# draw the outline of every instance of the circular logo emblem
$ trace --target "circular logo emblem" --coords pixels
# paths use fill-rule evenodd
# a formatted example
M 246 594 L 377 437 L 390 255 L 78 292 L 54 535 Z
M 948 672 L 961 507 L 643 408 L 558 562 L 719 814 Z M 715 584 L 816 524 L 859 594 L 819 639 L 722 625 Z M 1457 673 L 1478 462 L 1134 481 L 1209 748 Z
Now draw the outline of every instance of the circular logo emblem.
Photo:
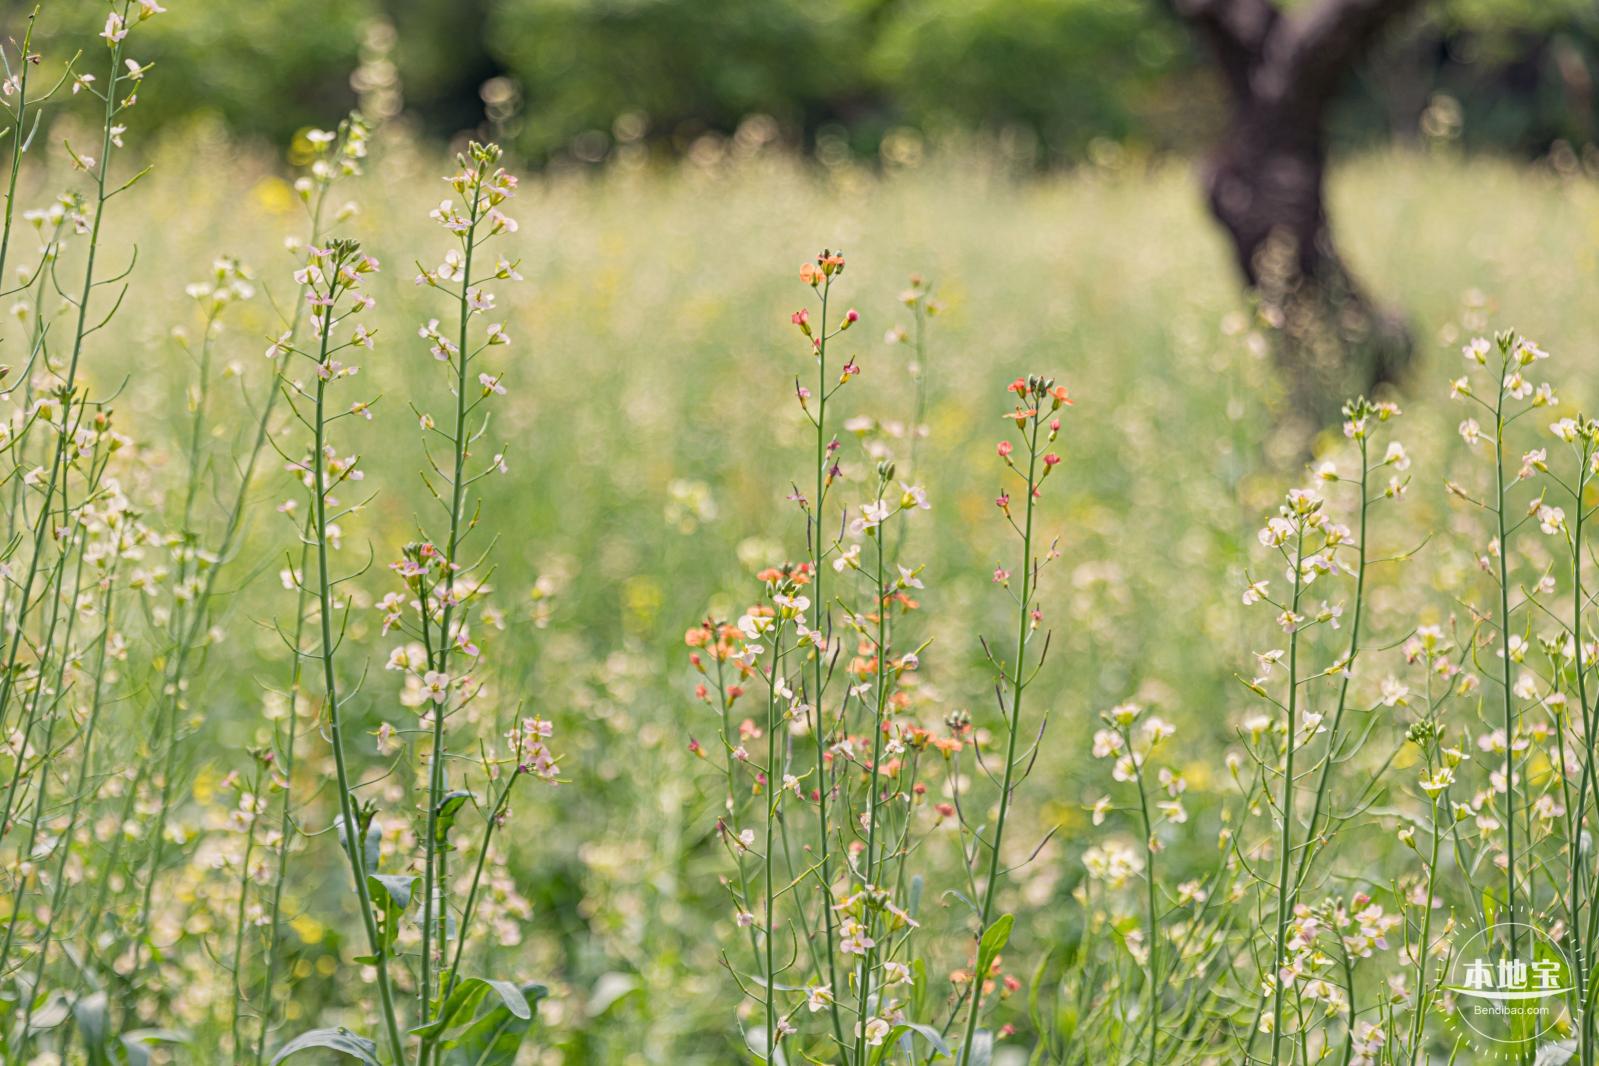
M 1456 941 L 1443 986 L 1453 998 L 1453 1018 L 1481 1052 L 1499 1053 L 1535 1048 L 1541 1039 L 1555 1030 L 1569 1028 L 1574 982 L 1570 963 L 1554 939 L 1536 927 L 1524 923 L 1506 922 L 1470 932 Z

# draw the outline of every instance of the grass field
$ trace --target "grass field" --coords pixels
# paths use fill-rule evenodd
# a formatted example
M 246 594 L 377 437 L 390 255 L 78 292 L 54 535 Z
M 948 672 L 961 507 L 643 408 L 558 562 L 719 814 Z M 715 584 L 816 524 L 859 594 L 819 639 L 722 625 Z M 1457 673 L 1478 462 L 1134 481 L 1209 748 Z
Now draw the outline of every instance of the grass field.
M 911 474 L 931 497 L 933 520 L 909 527 L 907 549 L 923 565 L 921 695 L 935 721 L 956 707 L 993 719 L 992 681 L 977 638 L 1015 629 L 990 575 L 1010 549 L 994 516 L 994 445 L 1011 378 L 1046 371 L 1069 385 L 1075 402 L 1057 447 L 1066 459 L 1042 520 L 1063 554 L 1043 593 L 1054 643 L 1031 700 L 1051 718 L 1036 771 L 1019 792 L 1004 858 L 1017 864 L 999 900 L 1017 919 L 1005 966 L 1027 984 L 1036 964 L 1083 941 L 1086 915 L 1116 905 L 1080 902 L 1085 849 L 1139 835 L 1120 815 L 1095 828 L 1088 809 L 1109 787 L 1108 767 L 1089 753 L 1102 710 L 1133 698 L 1175 723 L 1182 743 L 1168 756 L 1189 781 L 1191 820 L 1164 828 L 1163 866 L 1172 885 L 1214 866 L 1230 749 L 1251 697 L 1238 681 L 1281 633 L 1239 603 L 1246 571 L 1264 567 L 1255 531 L 1303 474 L 1302 441 L 1282 434 L 1279 374 L 1184 165 L 1016 177 L 972 155 L 881 174 L 757 157 L 525 179 L 515 201 L 523 285 L 501 293 L 498 314 L 515 341 L 488 437 L 509 468 L 485 493 L 481 525 L 494 536 L 491 584 L 507 625 L 484 640 L 496 722 L 524 706 L 556 723 L 564 784 L 520 793 L 494 855 L 481 923 L 480 968 L 550 985 L 528 1062 L 733 1062 L 738 991 L 720 958 L 739 942 L 716 827 L 726 787 L 689 748 L 716 736 L 715 716 L 695 698 L 682 635 L 709 612 L 734 619 L 759 592 L 755 569 L 806 552 L 805 521 L 783 498 L 810 476 L 810 428 L 792 403 L 796 375 L 812 373 L 788 318 L 804 297 L 797 266 L 825 245 L 848 253 L 840 298 L 862 321 L 838 342 L 863 368 L 837 417 L 877 419 L 904 474 L 916 393 L 906 348 L 883 340 L 909 313 L 896 299 L 913 273 L 929 279 L 945 310 L 928 324 L 928 435 Z M 1334 175 L 1333 214 L 1346 254 L 1374 290 L 1406 310 L 1419 341 L 1417 366 L 1397 394 L 1413 478 L 1405 501 L 1382 514 L 1372 541 L 1390 554 L 1426 544 L 1408 564 L 1374 572 L 1368 596 L 1373 647 L 1396 646 L 1418 623 L 1445 619 L 1482 543 L 1478 517 L 1451 506 L 1442 483 L 1466 464 L 1447 390 L 1470 335 L 1515 327 L 1555 354 L 1563 411 L 1591 410 L 1599 368 L 1599 186 L 1508 163 L 1394 152 L 1348 160 Z M 113 265 L 136 244 L 139 263 L 115 328 L 89 338 L 83 370 L 92 394 L 109 395 L 136 449 L 119 470 L 127 497 L 163 520 L 181 496 L 194 365 L 170 333 L 200 328 L 184 288 L 224 253 L 252 266 L 258 295 L 226 317 L 197 506 L 202 522 L 218 523 L 270 369 L 260 353 L 295 294 L 284 238 L 301 230 L 301 207 L 277 166 L 201 131 L 162 143 L 153 175 L 118 202 L 102 242 Z M 282 723 L 283 636 L 296 597 L 278 578 L 298 547 L 277 503 L 299 490 L 269 453 L 215 611 L 223 634 L 189 682 L 167 852 L 131 1015 L 196 1034 L 196 1047 L 224 1047 L 233 992 L 226 975 L 237 886 L 227 812 L 239 801 L 226 780 Z M 341 521 L 340 563 L 377 562 L 351 591 L 358 608 L 375 602 L 425 503 L 416 412 L 441 404 L 418 324 L 440 314 L 436 294 L 411 284 L 413 260 L 437 257 L 436 205 L 449 164 L 398 136 L 378 135 L 366 176 L 339 187 L 361 210 L 337 228 L 378 257 L 376 350 L 362 361 L 362 387 L 381 394 L 372 421 L 344 423 L 340 448 L 361 452 L 371 506 Z M 274 1025 L 284 1034 L 342 1022 L 375 1036 L 367 990 L 347 966 L 360 944 L 333 822 L 336 805 L 329 746 L 313 735 L 302 746 L 296 872 L 286 888 L 286 978 Z M 404 810 L 409 748 L 379 750 L 378 726 L 412 721 L 372 610 L 354 610 L 341 668 L 351 681 L 370 670 L 344 726 L 357 762 L 387 806 Z M 1393 883 L 1408 859 L 1394 832 L 1406 801 L 1396 792 L 1330 844 L 1316 894 Z M 120 795 L 146 751 L 153 696 L 130 664 L 103 735 L 103 794 Z M 68 875 L 86 881 L 118 826 L 107 804 Z M 956 868 L 956 836 L 931 830 L 920 859 L 933 875 Z M 995 1008 L 1025 1052 L 1037 1033 L 1019 994 Z M 1361 705 L 1375 704 L 1395 650 L 1355 677 Z M 846 434 L 845 480 L 865 479 L 874 461 Z M 62 175 L 27 174 L 26 198 L 41 203 Z M 396 851 L 415 845 L 409 818 L 386 821 Z M 927 926 L 959 925 L 930 889 Z M 1380 707 L 1361 718 L 1381 738 L 1396 732 Z M 151 810 L 141 801 L 128 836 L 145 841 Z M 930 959 L 937 980 L 961 962 L 956 949 Z M 127 638 L 161 623 L 152 598 Z M 139 889 L 118 871 L 113 901 Z M 1350 770 L 1388 754 L 1376 741 Z M 1344 445 L 1335 425 L 1316 451 Z

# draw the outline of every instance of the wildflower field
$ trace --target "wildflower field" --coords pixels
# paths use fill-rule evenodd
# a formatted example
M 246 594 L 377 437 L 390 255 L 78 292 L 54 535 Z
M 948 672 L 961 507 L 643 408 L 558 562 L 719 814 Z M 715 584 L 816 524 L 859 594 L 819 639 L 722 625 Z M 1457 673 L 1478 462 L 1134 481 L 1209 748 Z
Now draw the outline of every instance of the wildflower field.
M 1591 527 L 1598 498 L 1599 193 L 1591 178 L 1439 152 L 1374 153 L 1340 167 L 1331 190 L 1342 244 L 1365 278 L 1404 307 L 1420 340 L 1415 364 L 1386 392 L 1328 399 L 1344 415 L 1307 434 L 1266 321 L 1243 300 L 1186 166 L 1120 164 L 1018 176 L 975 146 L 884 169 L 799 159 L 738 137 L 670 168 L 622 156 L 601 171 L 528 173 L 488 143 L 445 154 L 397 129 L 332 115 L 278 159 L 202 125 L 142 136 L 138 96 L 164 90 L 138 57 L 159 3 L 117 3 L 96 48 L 73 64 L 9 44 L 0 391 L 0 1063 L 961 1063 L 1592 1063 L 1599 1059 L 1598 617 Z

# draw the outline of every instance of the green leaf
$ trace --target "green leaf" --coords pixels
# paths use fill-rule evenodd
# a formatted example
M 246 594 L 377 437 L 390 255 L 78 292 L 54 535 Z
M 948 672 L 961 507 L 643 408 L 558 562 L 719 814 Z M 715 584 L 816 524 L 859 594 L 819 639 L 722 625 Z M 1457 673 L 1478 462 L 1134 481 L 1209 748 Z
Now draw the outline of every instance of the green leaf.
M 460 790 L 455 790 L 445 794 L 436 808 L 435 833 L 435 842 L 442 850 L 452 850 L 448 837 L 455 824 L 459 812 L 465 803 L 472 798 L 472 792 Z
M 377 1045 L 372 1041 L 362 1037 L 342 1027 L 312 1030 L 300 1035 L 281 1048 L 271 1061 L 271 1066 L 275 1066 L 292 1055 L 305 1050 L 316 1048 L 330 1049 L 359 1060 L 367 1066 L 383 1066 L 376 1056 Z
M 983 933 L 980 939 L 978 949 L 978 962 L 975 972 L 979 975 L 986 975 L 990 965 L 1008 943 L 1014 920 L 1013 915 L 1006 913 L 994 921 Z
M 520 988 L 513 983 L 501 980 L 469 977 L 456 984 L 433 1022 L 413 1028 L 411 1032 L 432 1041 L 440 1038 L 451 1039 L 459 1035 L 471 1026 L 483 1003 L 493 993 L 507 1009 L 520 1018 L 532 1019 L 531 1009 Z
M 107 994 L 100 990 L 74 1001 L 72 1011 L 77 1029 L 88 1054 L 89 1063 L 94 1066 L 110 1063 L 107 1047 L 110 1026 Z
M 886 1053 L 890 1047 L 911 1034 L 919 1035 L 925 1039 L 938 1054 L 948 1056 L 950 1051 L 940 1033 L 933 1027 L 918 1023 L 900 1022 L 893 1027 L 884 1042 L 882 1050 Z M 909 1042 L 907 1038 L 905 1050 L 909 1050 Z
M 368 823 L 365 832 L 365 847 L 364 851 L 365 869 L 374 872 L 379 866 L 381 842 L 381 830 L 374 820 Z M 348 852 L 344 820 L 341 815 L 336 821 L 334 826 L 341 846 Z
M 928 982 L 925 963 L 921 958 L 915 958 L 911 964 L 912 979 L 911 992 L 911 1000 L 913 1011 L 918 1014 L 925 1016 L 925 1009 L 927 1005 Z
M 369 887 L 374 904 L 381 906 L 391 903 L 403 912 L 409 905 L 416 883 L 420 879 L 415 875 L 371 874 L 368 879 Z
M 155 1043 L 178 1044 L 188 1044 L 190 1039 L 187 1034 L 178 1031 L 162 1029 L 140 1029 L 124 1033 L 120 1038 L 123 1046 L 127 1066 L 149 1066 L 151 1060 L 150 1045 Z
M 533 982 L 518 987 L 505 982 L 473 978 L 462 984 L 476 982 L 476 994 L 472 1001 L 474 1006 L 483 1000 L 494 1004 L 460 1030 L 452 1023 L 437 1041 L 441 1054 L 437 1060 L 438 1066 L 512 1066 L 526 1035 L 535 1022 L 534 1007 L 547 993 L 547 988 Z
M 408 908 L 420 878 L 414 875 L 373 874 L 368 876 L 368 888 L 372 903 L 378 913 L 379 951 L 387 951 L 398 938 L 400 919 Z M 370 956 L 358 961 L 375 962 L 376 958 Z
M 630 974 L 613 971 L 601 975 L 596 981 L 590 995 L 586 1010 L 586 1016 L 592 1019 L 600 1017 L 617 1003 L 639 988 L 639 983 L 636 977 Z

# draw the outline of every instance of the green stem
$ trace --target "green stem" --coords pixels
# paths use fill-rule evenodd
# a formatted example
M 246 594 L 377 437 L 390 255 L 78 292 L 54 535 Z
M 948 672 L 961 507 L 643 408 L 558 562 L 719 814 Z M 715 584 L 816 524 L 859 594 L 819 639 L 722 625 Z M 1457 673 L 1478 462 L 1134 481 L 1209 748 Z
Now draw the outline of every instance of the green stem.
M 1148 1065 L 1155 1066 L 1157 1042 L 1159 1002 L 1159 939 L 1156 879 L 1156 853 L 1153 846 L 1154 828 L 1147 792 L 1142 761 L 1135 761 L 1134 767 L 1144 833 L 1146 874 L 1146 916 L 1148 932 Z M 1133 751 L 1133 741 L 1130 729 L 1123 729 L 1123 736 L 1130 755 Z
M 404 1061 L 404 1048 L 397 1020 L 387 962 L 388 948 L 381 941 L 375 924 L 365 862 L 365 843 L 355 815 L 344 743 L 334 656 L 333 609 L 333 579 L 329 568 L 326 469 L 326 377 L 317 373 L 313 426 L 314 534 L 319 576 L 317 593 L 321 642 L 320 655 L 345 847 L 351 866 L 363 925 L 374 958 L 385 1028 L 393 1063 Z M 330 291 L 324 312 L 318 365 L 326 364 L 333 323 L 334 288 Z
M 826 759 L 827 737 L 825 727 L 823 694 L 826 666 L 823 648 L 813 647 L 813 691 L 811 697 L 815 722 L 812 735 L 816 745 L 818 853 L 818 873 L 823 889 L 822 912 L 830 998 L 829 1007 L 835 1038 L 842 1052 L 846 1041 L 838 1000 L 833 901 L 831 897 L 832 869 L 828 815 L 828 799 L 831 788 Z M 831 279 L 829 275 L 821 290 L 819 343 L 817 353 L 815 500 L 811 528 L 811 559 L 813 590 L 811 625 L 815 641 L 831 635 L 823 630 L 827 626 L 824 586 L 824 506 L 828 483 L 828 446 L 830 439 L 826 430 L 826 406 L 829 389 L 827 374 L 828 308 Z
M 283 749 L 283 794 L 279 817 L 280 835 L 274 884 L 268 922 L 268 942 L 265 949 L 266 967 L 263 978 L 262 1017 L 256 1043 L 255 1064 L 260 1066 L 264 1060 L 266 1037 L 271 1026 L 284 886 L 286 882 L 290 843 L 294 832 L 293 813 L 293 781 L 299 700 L 303 678 L 304 652 L 303 643 L 308 595 L 303 581 L 309 564 L 310 532 L 307 528 L 302 544 L 295 618 L 294 649 L 291 658 L 287 733 Z
M 1284 996 L 1281 974 L 1284 960 L 1291 899 L 1290 868 L 1293 846 L 1294 799 L 1294 759 L 1296 750 L 1299 640 L 1298 610 L 1302 589 L 1304 530 L 1304 519 L 1299 519 L 1295 553 L 1293 561 L 1294 579 L 1291 607 L 1294 629 L 1290 637 L 1289 670 L 1285 765 L 1280 806 L 1281 829 L 1277 915 L 1277 932 L 1271 976 L 1273 993 L 1272 1065 L 1277 1066 L 1281 1061 L 1281 1048 Z
M 1026 480 L 1027 500 L 1023 532 L 1022 571 L 1015 656 L 1011 679 L 1009 733 L 1006 758 L 994 836 L 990 846 L 990 861 L 979 914 L 979 939 L 989 926 L 999 875 L 1001 846 L 1013 787 L 1022 700 L 1027 685 L 1024 678 L 1026 648 L 1030 622 L 1030 604 L 1034 590 L 1033 531 L 1036 501 L 1039 419 L 1034 415 L 1029 446 L 1029 462 Z M 983 999 L 984 974 L 976 972 L 977 957 L 974 945 L 974 970 L 971 976 L 970 1008 L 958 1066 L 972 1066 L 971 1050 L 974 1043 Z
M 866 891 L 877 890 L 877 847 L 883 730 L 886 702 L 887 617 L 888 613 L 885 579 L 885 527 L 880 523 L 875 530 L 876 554 L 875 591 L 877 620 L 876 649 L 876 683 L 874 697 L 873 748 L 868 797 L 868 834 L 865 869 Z M 858 1066 L 865 1066 L 867 1059 L 865 1029 L 870 1007 L 871 977 L 876 954 L 873 946 L 861 958 L 858 1021 L 859 1025 L 855 1053 Z M 866 911 L 867 938 L 875 940 L 872 909 Z M 880 482 L 877 498 L 878 508 L 883 506 L 883 486 Z
M 782 627 L 779 621 L 774 628 L 773 647 L 768 683 L 766 776 L 767 784 L 764 855 L 764 974 L 766 986 L 765 1015 L 766 1038 L 763 1050 L 768 1063 L 776 1063 L 775 1049 L 777 1018 L 775 979 L 774 931 L 775 923 L 774 913 L 776 898 L 773 869 L 775 823 L 779 815 L 778 809 L 782 791 L 777 771 L 779 723 L 777 711 L 777 681 L 782 652 Z
M 1361 470 L 1359 485 L 1360 496 L 1355 587 L 1350 623 L 1350 631 L 1338 699 L 1328 736 L 1326 756 L 1321 766 L 1308 824 L 1307 841 L 1315 841 L 1324 830 L 1320 822 L 1333 771 L 1342 722 L 1347 708 L 1355 661 L 1359 651 L 1363 612 L 1366 571 L 1369 502 L 1369 437 L 1363 433 L 1359 439 Z M 1302 854 L 1294 877 L 1295 895 L 1304 884 L 1316 849 L 1308 846 Z M 1329 813 L 1328 824 L 1333 819 Z
M 469 189 L 471 197 L 469 225 L 464 238 L 464 262 L 460 284 L 455 418 L 453 438 L 453 468 L 449 534 L 445 558 L 444 603 L 433 669 L 447 676 L 453 638 L 451 626 L 454 613 L 457 560 L 463 529 L 462 512 L 465 488 L 464 467 L 467 451 L 467 405 L 470 307 L 469 292 L 481 198 L 481 185 L 485 164 L 476 161 Z M 445 722 L 450 706 L 449 696 L 434 706 L 425 856 L 425 891 L 423 905 L 423 946 L 419 992 L 423 1024 L 432 1020 L 432 964 L 435 949 L 441 966 L 447 954 L 444 877 L 436 837 L 438 811 L 445 789 Z M 418 1049 L 417 1066 L 424 1066 L 430 1048 L 425 1044 Z M 424 597 L 421 608 L 425 614 L 429 607 Z M 438 913 L 435 917 L 435 898 L 438 902 Z
M 1506 491 L 1504 454 L 1504 404 L 1506 393 L 1503 383 L 1508 364 L 1502 369 L 1495 409 L 1495 475 L 1499 573 L 1499 622 L 1500 649 L 1503 660 L 1502 693 L 1503 724 L 1505 735 L 1506 834 L 1507 850 L 1506 881 L 1506 907 L 1512 957 L 1515 957 L 1519 937 L 1516 929 L 1516 847 L 1515 824 L 1514 737 L 1515 715 L 1511 688 L 1510 623 L 1507 529 L 1505 522 Z

